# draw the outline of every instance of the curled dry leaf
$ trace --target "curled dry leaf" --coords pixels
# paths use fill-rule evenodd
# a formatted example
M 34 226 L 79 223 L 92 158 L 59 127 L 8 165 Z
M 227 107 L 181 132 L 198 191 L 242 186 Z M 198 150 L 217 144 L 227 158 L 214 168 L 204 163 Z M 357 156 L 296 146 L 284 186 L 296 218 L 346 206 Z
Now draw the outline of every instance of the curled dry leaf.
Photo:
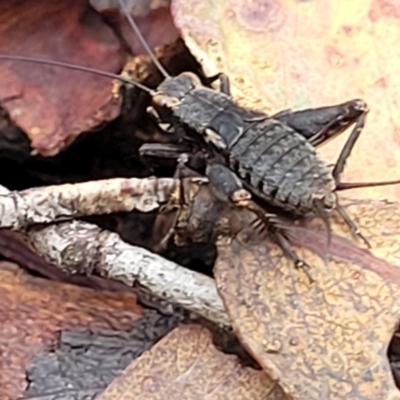
M 177 400 L 184 399 L 198 400 L 209 399 L 253 399 L 280 400 L 287 399 L 278 385 L 269 379 L 264 372 L 241 366 L 236 356 L 227 355 L 217 350 L 213 344 L 211 334 L 206 328 L 193 325 L 177 328 L 153 347 L 153 348 L 131 363 L 98 398 L 98 400 L 112 400 L 118 398 L 137 400 L 142 399 L 150 400 L 161 399 Z
M 399 138 L 400 114 L 398 110 L 400 99 L 398 66 L 400 62 L 400 54 L 397 43 L 400 39 L 400 3 L 395 0 L 355 0 L 339 3 L 335 0 L 309 1 L 287 0 L 231 0 L 223 1 L 201 0 L 172 0 L 172 10 L 175 22 L 192 53 L 197 57 L 208 75 L 223 72 L 230 76 L 233 96 L 242 104 L 271 114 L 288 108 L 299 109 L 332 105 L 360 97 L 366 101 L 370 108 L 363 134 L 353 151 L 343 177 L 345 181 L 375 181 L 400 178 L 400 155 Z M 358 190 L 353 196 L 396 199 L 400 194 L 400 185 L 382 188 Z M 327 161 L 334 162 L 347 134 L 320 150 Z
M 359 247 L 357 242 L 350 238 L 341 224 L 335 223 L 331 246 L 326 250 L 326 232 L 321 228 L 306 226 L 295 226 L 292 233 L 298 254 L 312 266 L 309 272 L 315 282 L 311 283 L 304 271 L 295 269 L 291 261 L 283 257 L 279 247 L 261 240 L 248 229 L 243 231 L 230 243 L 220 242 L 215 270 L 217 284 L 235 331 L 244 345 L 272 378 L 280 382 L 287 393 L 298 399 L 316 400 L 321 399 L 400 399 L 400 393 L 395 386 L 387 356 L 388 345 L 397 326 L 399 317 L 400 275 L 398 253 L 400 214 L 398 204 L 364 200 L 347 203 L 347 209 L 352 217 L 357 216 L 360 228 L 370 241 L 372 246 L 371 253 Z
M 14 123 L 26 132 L 31 140 L 32 147 L 43 155 L 55 155 L 79 134 L 119 115 L 121 99 L 116 95 L 112 80 L 91 74 L 50 66 L 21 62 L 1 61 L 0 66 L 0 104 L 9 114 Z M 37 1 L 0 2 L 0 54 L 8 54 L 41 58 L 78 64 L 117 73 L 123 68 L 124 52 L 119 41 L 114 33 L 88 5 L 86 0 L 75 0 L 67 2 L 41 0 Z

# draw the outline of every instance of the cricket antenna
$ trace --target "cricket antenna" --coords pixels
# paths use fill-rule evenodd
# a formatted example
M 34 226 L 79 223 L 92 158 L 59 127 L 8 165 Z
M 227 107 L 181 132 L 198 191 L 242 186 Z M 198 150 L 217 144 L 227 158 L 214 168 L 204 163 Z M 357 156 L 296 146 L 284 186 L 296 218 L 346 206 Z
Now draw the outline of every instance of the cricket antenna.
M 0 55 L 0 60 L 11 60 L 27 62 L 42 64 L 60 67 L 76 70 L 84 72 L 92 73 L 109 78 L 118 80 L 122 82 L 136 87 L 148 93 L 153 96 L 156 92 L 153 90 L 138 82 L 125 78 L 113 73 L 96 69 L 94 68 L 77 65 L 63 62 L 50 60 L 31 57 L 20 56 L 10 55 Z
M 119 4 L 132 29 L 133 29 L 141 44 L 146 51 L 157 68 L 164 77 L 165 78 L 169 78 L 171 77 L 156 57 L 154 53 L 150 48 L 148 44 L 144 38 L 138 26 L 132 17 L 126 5 L 125 0 L 118 0 Z
M 372 187 L 385 186 L 400 184 L 400 179 L 398 180 L 389 181 L 373 182 L 341 182 L 337 183 L 336 189 L 337 191 L 344 190 L 360 188 Z

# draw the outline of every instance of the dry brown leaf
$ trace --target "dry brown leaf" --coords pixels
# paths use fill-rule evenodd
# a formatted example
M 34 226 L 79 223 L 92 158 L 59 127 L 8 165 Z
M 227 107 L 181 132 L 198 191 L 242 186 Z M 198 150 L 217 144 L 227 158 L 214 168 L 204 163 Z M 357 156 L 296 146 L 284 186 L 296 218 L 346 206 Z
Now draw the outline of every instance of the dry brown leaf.
M 216 278 L 234 327 L 243 343 L 272 377 L 278 379 L 289 393 L 300 399 L 386 399 L 400 398 L 394 384 L 386 354 L 388 344 L 397 324 L 399 311 L 395 302 L 399 295 L 398 248 L 398 234 L 399 218 L 396 204 L 357 202 L 349 210 L 371 242 L 376 258 L 358 248 L 359 243 L 334 236 L 330 250 L 334 260 L 324 263 L 313 252 L 297 248 L 301 256 L 313 266 L 311 273 L 316 283 L 310 285 L 306 274 L 295 270 L 291 262 L 285 259 L 277 247 L 266 242 L 252 241 L 244 234 L 230 244 L 220 244 L 216 272 Z M 292 0 L 227 1 L 223 2 L 173 0 L 173 11 L 177 25 L 181 28 L 187 45 L 198 58 L 209 75 L 223 71 L 231 77 L 234 97 L 242 104 L 272 113 L 288 108 L 298 109 L 334 104 L 357 97 L 363 97 L 371 107 L 366 129 L 349 162 L 344 180 L 377 180 L 398 178 L 397 130 L 398 76 L 396 69 L 400 60 L 398 52 L 391 50 L 400 37 L 398 5 L 393 1 L 370 0 L 340 3 L 329 0 L 318 2 L 303 2 Z M 324 232 L 313 232 L 297 227 L 297 243 L 322 255 L 326 253 Z M 356 197 L 397 197 L 400 189 L 396 186 L 357 192 Z M 333 154 L 338 154 L 345 136 L 323 149 L 323 155 L 334 162 Z
M 127 292 L 121 293 L 101 292 L 37 278 L 33 278 L 23 272 L 13 264 L 2 262 L 0 266 L 0 291 L 1 295 L 0 308 L 0 399 L 14 399 L 22 395 L 27 384 L 25 372 L 26 367 L 32 356 L 39 352 L 43 349 L 56 343 L 58 331 L 62 329 L 70 329 L 74 328 L 98 330 L 104 329 L 127 330 L 131 328 L 133 323 L 142 315 L 143 311 L 136 303 L 136 297 L 132 294 Z
M 119 115 L 122 100 L 114 83 L 110 78 L 101 77 L 93 73 L 84 73 L 67 69 L 17 61 L 0 61 L 0 72 L 3 78 L 0 84 L 0 104 L 9 114 L 12 121 L 28 134 L 33 148 L 43 155 L 51 156 L 56 154 L 70 143 L 81 133 L 113 119 Z M 124 65 L 126 53 L 116 34 L 89 5 L 88 0 L 74 0 L 64 4 L 53 0 L 41 0 L 33 2 L 17 2 L 0 5 L 0 54 L 34 57 L 86 66 L 108 72 L 119 73 Z M 131 11 L 150 46 L 158 46 L 174 41 L 179 35 L 173 23 L 171 15 L 165 1 L 151 1 L 145 0 L 139 4 L 133 2 Z M 115 1 L 91 0 L 91 5 L 104 15 L 129 45 L 134 54 L 143 54 L 143 49 L 128 23 L 118 10 L 119 6 Z M 136 76 L 149 68 L 140 58 L 136 57 L 132 75 Z M 131 71 L 132 65 L 126 66 Z
M 241 366 L 239 360 L 234 356 L 225 354 L 217 350 L 212 342 L 212 335 L 205 327 L 193 325 L 178 327 L 147 352 L 129 365 L 121 375 L 116 378 L 96 400 L 134 399 L 159 400 L 175 400 L 188 399 L 192 400 L 217 399 L 252 399 L 279 400 L 287 399 L 278 385 L 269 379 L 264 372 Z
M 299 109 L 337 104 L 360 96 L 368 103 L 370 110 L 364 131 L 347 164 L 343 181 L 375 181 L 400 178 L 399 112 L 400 94 L 400 76 L 398 72 L 400 57 L 398 46 L 400 39 L 400 3 L 396 0 L 356 0 L 339 2 L 335 0 L 310 1 L 288 0 L 229 0 L 223 1 L 201 0 L 172 0 L 172 7 L 175 23 L 181 29 L 185 42 L 200 62 L 208 75 L 224 71 L 231 79 L 233 96 L 242 103 L 271 114 L 288 108 Z M 383 188 L 360 190 L 350 196 L 398 199 L 400 193 L 400 185 Z M 333 163 L 347 136 L 343 135 L 321 151 L 326 160 Z
M 55 155 L 79 134 L 119 115 L 121 99 L 115 96 L 112 80 L 92 74 L 79 72 L 61 68 L 29 63 L 2 61 L 0 65 L 0 104 L 9 114 L 14 123 L 27 133 L 32 142 L 32 147 L 43 155 Z M 40 0 L 36 1 L 0 2 L 0 54 L 36 57 L 82 65 L 117 73 L 123 68 L 124 52 L 120 43 L 114 33 L 88 5 L 86 0 L 76 0 L 65 2 L 54 0 Z
M 400 212 L 398 203 L 365 200 L 349 202 L 346 207 L 351 216 L 356 219 L 361 230 L 371 242 L 373 255 L 360 247 L 358 242 L 351 238 L 342 224 L 335 223 L 331 245 L 328 252 L 326 248 L 326 231 L 320 226 L 309 227 L 299 226 L 293 227 L 293 236 L 299 247 L 295 248 L 299 255 L 311 265 L 310 273 L 315 282 L 311 284 L 304 271 L 295 269 L 291 261 L 282 257 L 282 251 L 271 243 L 260 239 L 250 229 L 244 230 L 232 243 L 220 241 L 215 271 L 216 281 L 235 331 L 244 345 L 271 377 L 281 383 L 286 392 L 295 398 L 304 400 L 333 399 L 400 399 L 400 392 L 395 386 L 387 356 L 388 344 L 398 324 L 399 316 L 400 279 L 399 240 Z
M 137 0 L 124 1 L 143 35 L 151 48 L 168 44 L 174 42 L 180 34 L 174 25 L 167 0 L 156 1 L 148 0 L 142 0 L 138 2 Z M 99 11 L 110 17 L 118 27 L 131 49 L 133 54 L 145 54 L 145 51 L 132 28 L 126 19 L 119 10 L 120 7 L 118 1 L 102 0 L 90 0 L 91 4 Z
M 187 189 L 184 197 L 190 200 L 190 206 L 179 214 L 177 243 L 208 241 L 217 235 L 218 256 L 214 272 L 218 288 L 236 333 L 243 344 L 271 377 L 281 383 L 285 390 L 296 399 L 399 399 L 400 393 L 394 383 L 387 354 L 388 344 L 398 324 L 399 316 L 400 274 L 399 243 L 400 209 L 398 203 L 367 200 L 347 200 L 342 204 L 371 243 L 371 251 L 351 236 L 343 221 L 332 217 L 334 233 L 328 249 L 326 227 L 317 220 L 294 223 L 287 221 L 291 239 L 299 256 L 311 265 L 309 273 L 315 281 L 311 284 L 305 270 L 295 270 L 293 262 L 283 257 L 281 250 L 265 236 L 255 231 L 253 222 L 257 217 L 246 210 L 232 209 L 217 202 L 204 184 L 192 197 Z

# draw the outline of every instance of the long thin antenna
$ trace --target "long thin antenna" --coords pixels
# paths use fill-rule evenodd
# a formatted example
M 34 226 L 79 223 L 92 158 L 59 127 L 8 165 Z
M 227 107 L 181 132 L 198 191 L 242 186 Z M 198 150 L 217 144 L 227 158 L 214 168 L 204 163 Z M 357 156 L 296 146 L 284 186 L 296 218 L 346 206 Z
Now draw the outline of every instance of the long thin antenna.
M 121 8 L 130 25 L 135 32 L 135 33 L 143 47 L 146 51 L 155 65 L 163 76 L 167 78 L 171 77 L 156 57 L 154 53 L 150 48 L 148 44 L 144 38 L 138 26 L 132 17 L 128 9 L 124 0 L 118 0 Z
M 136 87 L 150 94 L 150 95 L 154 95 L 156 92 L 142 84 L 138 82 L 125 78 L 113 73 L 100 70 L 94 68 L 77 65 L 63 62 L 43 59 L 37 58 L 20 56 L 8 55 L 0 55 L 0 60 L 11 60 L 27 62 L 49 65 L 60 67 L 91 73 L 118 80 L 122 82 Z
M 360 188 L 374 187 L 381 186 L 385 186 L 397 184 L 400 184 L 400 180 L 394 180 L 392 181 L 371 182 L 339 182 L 336 187 L 336 190 L 344 190 Z

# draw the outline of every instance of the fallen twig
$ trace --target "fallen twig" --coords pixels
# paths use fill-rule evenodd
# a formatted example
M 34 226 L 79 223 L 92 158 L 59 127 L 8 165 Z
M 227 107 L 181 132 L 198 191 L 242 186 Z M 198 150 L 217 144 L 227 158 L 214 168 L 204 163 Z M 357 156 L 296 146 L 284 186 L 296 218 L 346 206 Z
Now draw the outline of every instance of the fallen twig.
M 79 221 L 73 221 L 40 228 L 33 228 L 28 231 L 29 237 L 38 252 L 50 262 L 71 273 L 81 273 L 91 274 L 95 272 L 101 276 L 121 281 L 130 286 L 140 285 L 150 290 L 152 294 L 197 314 L 223 327 L 229 327 L 230 323 L 221 299 L 218 294 L 214 280 L 204 275 L 189 270 L 144 249 L 130 245 L 122 241 L 118 235 L 102 229 L 92 224 Z
M 191 271 L 146 250 L 123 242 L 118 235 L 102 229 L 93 224 L 79 221 L 70 221 L 42 227 L 33 226 L 26 231 L 32 245 L 46 260 L 69 274 L 98 274 L 105 277 L 120 281 L 131 287 L 138 285 L 148 289 L 152 294 L 197 314 L 225 328 L 230 328 L 230 323 L 221 299 L 218 294 L 214 280 L 204 275 Z M 35 202 L 25 201 L 22 213 L 15 205 L 14 217 L 8 219 L 10 226 L 21 227 L 32 224 L 55 221 L 61 217 L 60 210 L 65 210 L 64 218 L 82 215 L 83 210 L 96 210 L 96 213 L 116 211 L 115 208 L 129 207 L 147 211 L 164 201 L 165 194 L 173 191 L 177 183 L 174 179 L 158 180 L 158 184 L 152 179 L 144 179 L 142 183 L 137 179 L 115 179 L 76 185 L 63 185 L 27 190 L 23 192 L 11 192 L 0 186 L 0 204 L 6 204 L 5 199 L 41 199 L 40 206 L 33 211 L 28 208 L 30 204 L 35 208 Z M 131 182 L 130 197 L 122 197 L 121 203 L 112 198 L 111 204 L 106 204 L 106 199 L 122 187 L 127 188 L 127 182 Z M 83 204 L 90 198 L 93 203 L 99 199 L 100 204 L 79 206 L 83 198 L 73 199 L 73 194 L 87 194 Z M 68 206 L 56 204 L 57 196 L 62 199 L 68 198 Z M 79 211 L 74 213 L 72 204 L 76 204 Z M 45 210 L 51 203 L 53 211 Z M 147 204 L 145 199 L 152 199 Z M 52 198 L 46 200 L 46 195 Z
M 92 215 L 109 214 L 115 212 L 129 212 L 133 210 L 148 212 L 158 208 L 167 201 L 169 197 L 176 190 L 179 180 L 171 178 L 146 178 L 142 179 L 136 178 L 117 178 L 113 179 L 94 181 L 82 183 L 58 185 L 28 189 L 20 192 L 3 189 L 0 193 L 0 228 L 20 229 L 35 224 L 46 224 L 58 221 Z

